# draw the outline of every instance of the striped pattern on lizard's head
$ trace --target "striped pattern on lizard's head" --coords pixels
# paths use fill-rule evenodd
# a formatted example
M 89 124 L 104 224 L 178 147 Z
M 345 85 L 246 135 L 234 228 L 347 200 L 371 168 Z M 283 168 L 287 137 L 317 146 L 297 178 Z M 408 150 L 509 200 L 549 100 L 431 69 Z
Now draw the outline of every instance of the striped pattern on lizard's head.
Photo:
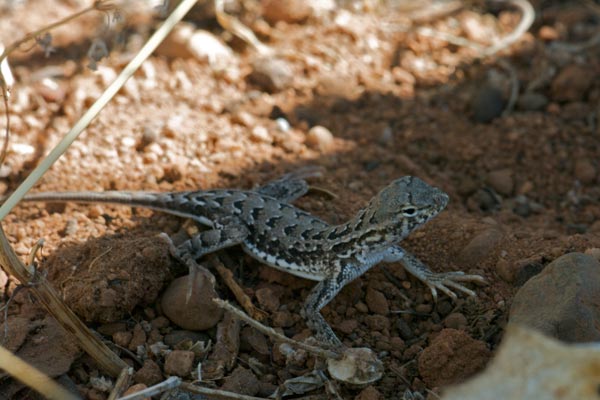
M 381 190 L 369 203 L 364 212 L 363 218 L 367 220 L 369 225 L 392 236 L 388 239 L 398 240 L 403 238 L 416 228 L 431 219 L 444 209 L 449 200 L 448 195 L 439 189 L 428 184 L 416 177 L 407 176 L 396 180 Z

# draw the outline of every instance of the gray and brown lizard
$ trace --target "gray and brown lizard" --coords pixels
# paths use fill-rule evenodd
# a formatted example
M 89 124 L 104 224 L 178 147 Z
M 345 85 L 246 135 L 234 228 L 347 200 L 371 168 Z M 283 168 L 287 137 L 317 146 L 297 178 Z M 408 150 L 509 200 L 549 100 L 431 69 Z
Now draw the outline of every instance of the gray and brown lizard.
M 224 189 L 161 193 L 108 191 L 104 192 L 59 192 L 31 194 L 25 197 L 26 201 L 98 203 L 111 203 L 143 207 L 194 220 L 208 228 L 177 247 L 176 255 L 183 260 L 195 260 L 209 253 L 232 246 L 239 245 L 252 257 L 270 266 L 297 276 L 318 282 L 305 301 L 302 314 L 317 337 L 334 346 L 342 345 L 319 311 L 334 298 L 345 285 L 378 263 L 400 261 L 409 272 L 427 285 L 436 299 L 438 290 L 455 299 L 455 290 L 474 296 L 474 292 L 459 282 L 483 282 L 483 277 L 476 275 L 466 275 L 462 272 L 434 273 L 414 256 L 401 248 L 398 243 L 415 229 L 437 215 L 446 205 L 449 198 L 444 192 L 415 177 L 407 176 L 394 181 L 372 198 L 366 207 L 344 224 L 332 225 L 290 204 L 308 191 L 308 185 L 301 175 L 291 174 L 253 191 Z

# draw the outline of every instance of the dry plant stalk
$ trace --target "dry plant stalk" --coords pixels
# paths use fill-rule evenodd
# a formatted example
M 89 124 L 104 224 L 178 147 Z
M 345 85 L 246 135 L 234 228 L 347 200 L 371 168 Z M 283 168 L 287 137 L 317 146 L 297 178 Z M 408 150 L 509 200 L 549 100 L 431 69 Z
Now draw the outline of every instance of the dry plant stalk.
M 208 261 L 216 270 L 225 283 L 232 292 L 237 301 L 252 318 L 258 321 L 264 321 L 267 315 L 264 311 L 257 308 L 235 280 L 230 269 L 226 267 L 219 259 L 216 255 L 210 255 Z M 224 253 L 221 257 L 227 257 Z
M 41 394 L 46 398 L 53 400 L 77 400 L 79 397 L 68 391 L 58 384 L 45 374 L 14 355 L 4 347 L 0 346 L 0 369 L 4 370 L 10 375 L 34 390 Z

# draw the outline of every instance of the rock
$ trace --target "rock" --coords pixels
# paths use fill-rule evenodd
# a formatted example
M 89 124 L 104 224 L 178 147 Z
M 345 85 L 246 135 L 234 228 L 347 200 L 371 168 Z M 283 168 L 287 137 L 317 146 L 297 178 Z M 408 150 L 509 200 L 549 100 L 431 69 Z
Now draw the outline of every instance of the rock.
M 527 111 L 541 111 L 546 107 L 549 102 L 548 98 L 542 94 L 533 92 L 526 92 L 521 95 L 518 100 L 518 105 L 520 109 Z
M 167 355 L 165 359 L 164 371 L 168 375 L 175 375 L 181 377 L 185 377 L 189 376 L 192 371 L 193 367 L 195 354 L 192 351 L 174 350 Z
M 252 71 L 248 77 L 249 81 L 258 86 L 263 90 L 271 93 L 280 91 L 291 86 L 294 80 L 294 75 L 291 67 L 289 63 L 282 59 L 270 56 L 266 56 L 255 59 L 252 63 Z
M 250 139 L 256 142 L 270 143 L 274 140 L 273 139 L 267 128 L 261 125 L 260 125 L 251 129 L 250 134 Z
M 166 317 L 162 316 L 158 316 L 150 321 L 151 326 L 154 328 L 158 329 L 162 329 L 167 328 L 170 324 L 169 320 Z
M 242 329 L 240 339 L 242 343 L 246 344 L 254 351 L 263 356 L 270 355 L 271 351 L 266 336 L 257 330 L 251 327 L 247 326 Z
M 133 336 L 132 332 L 126 331 L 121 331 L 114 333 L 112 336 L 113 342 L 117 345 L 121 347 L 127 348 L 129 345 L 131 341 Z
M 197 30 L 191 36 L 188 41 L 187 46 L 194 58 L 200 61 L 207 62 L 212 66 L 218 65 L 222 66 L 232 62 L 234 58 L 233 51 L 223 43 L 209 31 Z
M 464 314 L 455 312 L 448 315 L 444 320 L 444 326 L 448 328 L 459 330 L 466 330 L 468 323 L 467 319 Z
M 547 41 L 551 41 L 556 40 L 560 38 L 560 35 L 558 31 L 552 26 L 544 25 L 545 26 L 541 26 L 538 32 L 538 37 L 542 40 Z
M 395 82 L 414 86 L 416 83 L 416 78 L 411 73 L 404 69 L 398 66 L 396 66 L 392 68 L 392 75 L 394 79 Z
M 270 312 L 274 312 L 278 310 L 280 305 L 279 298 L 274 294 L 273 290 L 269 287 L 264 287 L 256 290 L 255 295 L 261 307 L 266 311 Z
M 463 248 L 459 254 L 460 263 L 468 266 L 475 267 L 478 265 L 496 249 L 504 239 L 504 234 L 500 228 L 496 226 L 491 226 L 474 236 L 468 244 Z
M 137 383 L 142 383 L 148 386 L 151 386 L 163 380 L 163 376 L 161 372 L 160 367 L 154 361 L 150 359 L 146 359 L 143 365 L 133 376 L 133 380 Z
M 367 315 L 364 320 L 368 327 L 373 330 L 379 332 L 390 329 L 390 320 L 382 315 Z
M 512 170 L 508 169 L 503 169 L 490 172 L 487 177 L 487 182 L 497 193 L 508 196 L 512 194 L 514 186 L 513 176 Z
M 383 400 L 384 398 L 382 394 L 375 388 L 372 386 L 368 386 L 359 393 L 354 399 L 355 400 Z
M 209 343 L 210 337 L 204 333 L 199 332 L 195 332 L 183 330 L 177 330 L 171 332 L 164 336 L 163 342 L 170 347 L 174 347 L 183 342 L 188 341 L 192 343 L 201 342 Z
M 560 257 L 545 267 L 542 272 L 525 283 L 515 295 L 510 312 L 509 324 L 521 324 L 538 330 L 545 334 L 567 342 L 595 342 L 600 340 L 600 330 L 596 327 L 600 326 L 600 263 L 592 256 L 580 253 L 570 253 Z
M 241 395 L 253 396 L 257 394 L 261 388 L 260 383 L 254 374 L 249 369 L 239 366 L 228 376 L 224 380 L 221 390 L 229 391 Z
M 553 100 L 561 102 L 576 101 L 584 100 L 588 90 L 591 86 L 596 75 L 593 71 L 586 67 L 572 64 L 562 69 L 554 79 L 551 84 L 551 91 Z
M 368 288 L 365 298 L 366 303 L 371 312 L 382 315 L 387 315 L 389 312 L 389 307 L 388 302 L 384 294 L 381 292 L 372 288 Z
M 277 327 L 288 328 L 294 325 L 295 322 L 291 313 L 287 311 L 277 311 L 273 313 L 272 317 L 272 321 L 273 327 Z
M 491 356 L 491 352 L 487 347 L 486 343 L 472 338 L 468 334 L 463 331 L 452 329 L 443 329 L 433 340 L 429 346 L 424 349 L 419 358 L 418 363 L 419 372 L 426 384 L 430 387 L 442 386 L 463 381 L 483 368 Z
M 101 334 L 107 336 L 111 336 L 115 334 L 116 332 L 125 331 L 127 330 L 127 324 L 124 322 L 111 322 L 113 323 L 108 323 L 100 325 L 96 330 Z
M 516 277 L 516 273 L 512 267 L 513 264 L 510 263 L 504 259 L 499 259 L 496 264 L 496 268 L 495 269 L 501 279 L 508 283 L 513 283 Z
M 595 182 L 597 172 L 596 168 L 589 160 L 585 159 L 576 159 L 574 167 L 574 174 L 577 179 L 584 184 L 589 184 Z
M 233 51 L 223 43 L 209 31 L 199 30 L 195 30 L 191 24 L 184 23 L 176 27 L 173 31 L 157 49 L 157 54 L 172 58 L 194 58 L 202 62 L 207 62 L 211 65 L 224 65 L 231 62 L 234 58 Z
M 140 324 L 136 324 L 134 327 L 131 339 L 128 346 L 129 350 L 133 351 L 135 352 L 139 346 L 143 346 L 146 342 L 147 337 L 146 333 Z
M 473 118 L 476 122 L 483 123 L 488 123 L 502 114 L 505 103 L 502 92 L 497 88 L 490 86 L 484 86 L 479 88 L 475 94 L 472 101 L 472 106 Z
M 312 14 L 312 9 L 308 1 L 302 0 L 262 0 L 261 3 L 263 16 L 268 22 L 273 23 L 280 21 L 291 23 L 301 22 L 307 19 Z
M 210 280 L 204 273 L 199 271 L 197 272 L 195 281 L 192 285 L 192 295 L 186 305 L 186 297 L 188 290 L 189 275 L 174 280 L 165 291 L 162 297 L 161 302 L 162 309 L 166 317 L 174 323 L 182 328 L 190 330 L 204 330 L 212 328 L 219 322 L 223 315 L 223 310 L 215 305 L 211 299 L 218 296 Z
M 310 147 L 317 150 L 324 151 L 331 147 L 334 141 L 334 137 L 332 133 L 326 128 L 322 126 L 316 125 L 311 128 L 308 132 L 306 138 L 306 144 Z
M 121 394 L 122 397 L 126 397 L 127 396 L 143 390 L 147 388 L 148 387 L 144 384 L 142 383 L 138 383 L 131 386 Z
M 357 329 L 358 325 L 358 321 L 354 319 L 344 319 L 343 321 L 338 324 L 337 324 L 336 328 L 341 332 L 347 335 L 348 335 L 352 333 Z

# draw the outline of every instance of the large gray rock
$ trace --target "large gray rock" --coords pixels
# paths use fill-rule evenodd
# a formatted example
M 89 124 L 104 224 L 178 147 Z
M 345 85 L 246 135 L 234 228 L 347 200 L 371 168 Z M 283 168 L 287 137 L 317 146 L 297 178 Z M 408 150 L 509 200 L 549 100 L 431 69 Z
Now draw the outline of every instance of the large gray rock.
M 600 263 L 592 256 L 580 253 L 569 253 L 555 260 L 550 264 L 539 274 L 530 279 L 515 295 L 510 312 L 509 323 L 521 324 L 535 329 L 550 336 L 566 342 L 585 342 L 600 341 L 600 283 Z

